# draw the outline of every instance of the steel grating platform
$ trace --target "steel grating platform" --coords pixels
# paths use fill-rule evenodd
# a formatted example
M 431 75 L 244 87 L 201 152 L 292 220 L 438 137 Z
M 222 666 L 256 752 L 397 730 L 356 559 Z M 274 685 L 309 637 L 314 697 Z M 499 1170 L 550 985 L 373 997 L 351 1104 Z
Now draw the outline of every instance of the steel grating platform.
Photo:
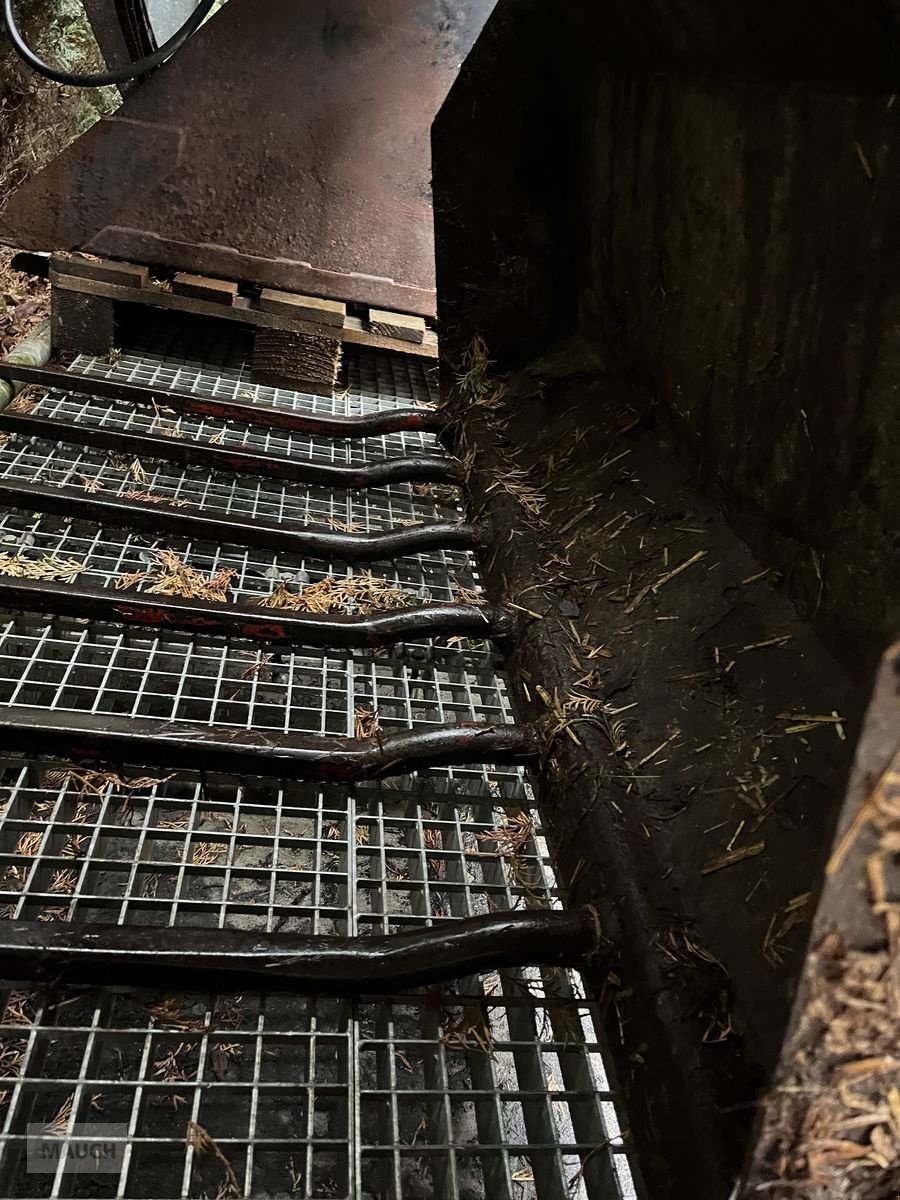
M 335 1198 L 339 1200 L 610 1200 L 635 1194 L 599 1035 L 600 1020 L 575 971 L 515 967 L 384 998 L 181 992 L 160 980 L 160 990 L 11 983 L 0 1001 L 0 1187 L 6 1196 Z M 194 770 L 165 771 L 150 761 L 117 770 L 15 753 L 14 742 L 1 758 L 0 911 L 10 921 L 209 930 L 212 945 L 228 931 L 362 936 L 398 932 L 518 909 L 563 908 L 532 794 L 522 767 L 468 763 L 350 785 L 224 775 L 198 761 Z M 176 721 L 199 727 L 353 737 L 373 715 L 384 732 L 478 723 L 513 725 L 500 654 L 486 638 L 424 637 L 366 650 L 266 647 L 248 639 L 145 629 L 101 620 L 44 614 L 37 603 L 27 611 L 0 613 L 0 710 Z M 335 521 L 367 533 L 406 522 L 462 520 L 462 496 L 455 487 L 402 482 L 357 493 L 188 469 L 157 461 L 122 464 L 104 451 L 13 434 L 0 451 L 0 479 L 34 480 L 119 495 L 138 490 L 222 515 L 275 520 L 290 528 Z M 278 589 L 353 578 L 371 566 L 98 524 L 74 508 L 69 515 L 14 507 L 0 517 L 0 564 L 65 560 L 78 565 L 70 578 L 115 593 L 123 577 L 147 572 L 163 549 L 206 575 L 230 568 L 229 601 L 257 605 Z M 242 337 L 161 321 L 109 363 L 80 356 L 69 372 L 210 396 L 341 417 L 435 403 L 438 394 L 424 362 L 351 350 L 337 399 L 316 397 L 250 385 Z M 32 390 L 33 413 L 115 430 L 240 446 L 287 458 L 344 464 L 442 453 L 434 434 L 414 431 L 346 441 L 136 409 L 124 402 Z M 26 1126 L 37 1122 L 67 1140 L 78 1121 L 127 1125 L 127 1146 L 114 1175 L 34 1174 L 25 1170 Z M 467 550 L 430 550 L 370 567 L 414 604 L 482 598 L 477 566 Z M 197 1128 L 214 1141 L 205 1154 Z M 143 594 L 146 578 L 125 590 Z

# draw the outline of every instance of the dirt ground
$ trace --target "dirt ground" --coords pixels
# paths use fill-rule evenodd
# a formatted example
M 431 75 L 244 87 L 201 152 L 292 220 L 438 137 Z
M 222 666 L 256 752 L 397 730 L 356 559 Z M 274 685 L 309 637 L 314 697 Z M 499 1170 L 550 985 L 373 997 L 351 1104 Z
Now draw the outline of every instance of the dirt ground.
M 625 395 L 605 381 L 580 380 L 554 396 L 551 409 L 539 396 L 518 403 L 511 452 L 535 486 L 546 566 L 534 590 L 552 596 L 561 626 L 573 621 L 581 637 L 600 650 L 575 690 L 612 707 L 616 732 L 611 749 L 651 854 L 687 910 L 696 914 L 698 938 L 726 967 L 732 991 L 752 1008 L 752 1020 L 740 1023 L 763 1067 L 770 1068 L 814 908 L 816 887 L 845 785 L 864 697 L 820 644 L 778 588 L 778 579 L 761 565 L 724 522 L 716 492 L 698 487 L 691 462 L 675 451 L 659 428 L 648 428 Z M 527 595 L 518 595 L 521 607 L 534 607 Z M 723 1013 L 722 1037 L 731 1014 Z
M 513 682 L 527 717 L 554 723 L 556 739 L 546 761 L 555 789 L 556 848 L 563 872 L 581 856 L 571 897 L 591 901 L 613 922 L 629 902 L 645 907 L 639 925 L 663 979 L 644 983 L 645 994 L 677 996 L 684 1030 L 697 1042 L 697 1061 L 729 1077 L 722 1094 L 746 1137 L 759 1089 L 771 1076 L 786 1027 L 866 696 L 827 652 L 780 589 L 779 580 L 726 525 L 718 492 L 698 484 L 695 465 L 617 382 L 560 363 L 518 377 L 487 407 L 502 467 L 475 454 L 466 465 L 494 476 L 472 511 L 502 543 L 486 560 L 490 598 L 517 604 L 526 627 L 561 669 L 551 682 L 535 673 L 541 654 L 533 654 Z M 642 955 L 626 945 L 618 1021 L 625 1026 L 636 1016 L 630 996 Z M 624 1069 L 653 1094 L 655 1065 L 632 1052 Z M 519 519 L 499 536 L 493 504 L 500 494 L 515 500 Z M 554 763 L 565 744 L 568 785 Z

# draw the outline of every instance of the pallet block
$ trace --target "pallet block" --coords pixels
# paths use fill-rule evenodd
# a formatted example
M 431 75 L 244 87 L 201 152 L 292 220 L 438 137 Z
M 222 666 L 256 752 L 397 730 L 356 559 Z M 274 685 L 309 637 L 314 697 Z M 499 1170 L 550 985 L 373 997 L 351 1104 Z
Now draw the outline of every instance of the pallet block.
M 115 333 L 115 302 L 105 297 L 66 291 L 53 288 L 51 294 L 51 343 L 54 352 L 78 352 L 100 356 L 109 354 L 114 347 Z
M 335 337 L 280 330 L 258 329 L 255 336 L 251 379 L 255 383 L 329 396 L 333 395 L 341 360 L 341 343 Z

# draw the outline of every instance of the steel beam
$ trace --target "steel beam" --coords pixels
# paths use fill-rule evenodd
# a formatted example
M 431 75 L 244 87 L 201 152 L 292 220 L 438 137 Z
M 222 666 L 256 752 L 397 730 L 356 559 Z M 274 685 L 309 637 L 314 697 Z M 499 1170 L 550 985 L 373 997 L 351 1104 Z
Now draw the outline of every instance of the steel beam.
M 484 971 L 523 966 L 577 966 L 600 950 L 596 921 L 589 912 L 540 910 L 502 913 L 466 919 L 455 919 L 409 932 L 353 938 L 253 932 L 229 929 L 178 928 L 175 938 L 172 930 L 149 927 L 59 924 L 6 921 L 0 923 L 0 977 L 8 981 L 47 981 L 105 986 L 157 986 L 162 977 L 171 990 L 280 990 L 350 994 L 394 991 L 462 978 Z
M 53 368 L 38 368 L 0 362 L 0 379 L 14 379 L 26 384 L 37 384 L 57 391 L 159 408 L 227 421 L 232 420 L 256 426 L 327 438 L 362 438 L 400 432 L 441 432 L 447 420 L 438 410 L 421 408 L 385 410 L 353 417 L 342 417 L 313 414 L 262 404 L 246 404 L 164 389 L 150 388 L 115 380 L 84 375 Z
M 56 487 L 13 478 L 0 480 L 0 503 L 118 527 L 247 546 L 348 563 L 385 561 L 430 550 L 472 549 L 477 540 L 474 528 L 462 522 L 442 522 L 370 534 L 347 534 L 306 526 L 223 514 L 214 516 L 161 501 L 157 503 L 133 499 L 107 498 L 70 487 Z
M 124 431 L 115 427 L 5 411 L 0 411 L 0 429 L 22 436 L 39 438 L 46 441 L 97 447 L 121 452 L 140 459 L 173 462 L 192 468 L 202 467 L 217 471 L 245 474 L 321 486 L 359 490 L 410 481 L 458 483 L 458 472 L 451 460 L 427 456 L 391 459 L 360 466 L 342 466 L 212 445 L 208 442 Z
M 510 613 L 494 606 L 470 604 L 431 604 L 368 615 L 318 614 L 153 595 L 143 592 L 124 592 L 83 583 L 67 584 L 0 576 L 0 608 L 62 615 L 187 632 L 247 638 L 269 644 L 330 648 L 365 649 L 416 639 L 449 636 L 487 638 L 508 636 L 516 625 Z
M 403 731 L 365 739 L 208 725 L 97 713 L 34 709 L 24 706 L 0 707 L 0 737 L 6 738 L 5 744 L 27 753 L 53 754 L 80 763 L 114 763 L 202 769 L 269 777 L 351 783 L 436 767 L 477 763 L 519 763 L 534 759 L 538 745 L 529 729 L 510 725 L 464 724 Z

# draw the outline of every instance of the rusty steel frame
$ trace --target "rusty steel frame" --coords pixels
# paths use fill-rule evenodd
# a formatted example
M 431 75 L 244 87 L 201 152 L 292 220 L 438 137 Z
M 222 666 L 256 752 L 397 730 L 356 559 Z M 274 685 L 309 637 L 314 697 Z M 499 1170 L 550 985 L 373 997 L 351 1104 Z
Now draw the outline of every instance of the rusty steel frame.
M 470 723 L 359 738 L 213 726 L 107 714 L 46 711 L 14 705 L 0 708 L 0 738 L 28 753 L 51 753 L 82 764 L 106 763 L 206 769 L 262 777 L 286 777 L 331 782 L 352 783 L 441 766 L 481 763 L 523 763 L 535 760 L 539 748 L 535 732 L 520 726 Z
M 16 380 L 24 384 L 35 384 L 57 391 L 171 410 L 226 421 L 238 421 L 251 425 L 326 438 L 366 438 L 401 432 L 440 432 L 446 426 L 446 419 L 439 411 L 419 408 L 397 409 L 346 417 L 315 414 L 264 404 L 243 404 L 200 395 L 149 387 L 86 375 L 80 375 L 54 368 L 39 368 L 0 361 L 0 379 Z
M 26 249 L 79 249 L 101 255 L 428 316 L 435 312 L 430 149 L 430 125 L 493 6 L 493 0 L 471 0 L 451 7 L 437 0 L 325 0 L 231 0 L 171 60 L 127 96 L 117 112 L 102 119 L 13 196 L 0 214 L 0 241 Z
M 464 603 L 415 605 L 409 608 L 364 616 L 339 613 L 317 614 L 298 611 L 274 611 L 238 605 L 135 592 L 128 593 L 84 583 L 62 584 L 51 581 L 0 577 L 0 608 L 82 617 L 165 630 L 243 637 L 266 644 L 329 648 L 362 649 L 388 646 L 411 639 L 447 636 L 494 638 L 510 636 L 516 625 L 512 614 L 496 606 Z
M 393 991 L 467 977 L 481 971 L 520 966 L 578 966 L 599 950 L 597 923 L 589 912 L 540 910 L 503 913 L 445 921 L 428 929 L 385 935 L 352 938 L 219 930 L 212 941 L 206 929 L 181 929 L 174 941 L 168 929 L 104 925 L 48 927 L 36 922 L 3 922 L 0 932 L 0 977 L 9 980 L 115 986 L 154 986 L 162 974 L 174 990 L 240 989 L 333 992 L 344 995 Z

